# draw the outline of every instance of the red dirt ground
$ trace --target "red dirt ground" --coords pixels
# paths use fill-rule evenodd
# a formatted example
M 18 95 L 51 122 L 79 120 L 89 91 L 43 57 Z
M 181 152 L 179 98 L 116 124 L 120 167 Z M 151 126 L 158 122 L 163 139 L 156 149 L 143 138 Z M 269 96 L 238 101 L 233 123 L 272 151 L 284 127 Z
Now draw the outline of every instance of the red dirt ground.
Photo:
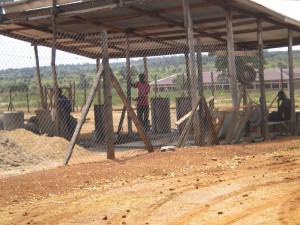
M 4 178 L 0 179 L 0 224 L 149 224 L 153 225 L 168 224 L 300 224 L 300 137 L 294 137 L 267 142 L 210 147 L 193 147 L 177 149 L 173 152 L 160 152 L 148 153 L 144 151 L 129 151 L 115 154 L 118 159 L 63 167 Z

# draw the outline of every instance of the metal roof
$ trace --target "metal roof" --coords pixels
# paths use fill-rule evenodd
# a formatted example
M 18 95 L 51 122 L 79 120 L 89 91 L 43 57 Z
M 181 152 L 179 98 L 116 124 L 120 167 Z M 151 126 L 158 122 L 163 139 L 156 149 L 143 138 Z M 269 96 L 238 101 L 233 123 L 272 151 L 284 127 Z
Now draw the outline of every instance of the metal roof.
M 108 32 L 110 58 L 120 58 L 125 57 L 127 35 L 132 49 L 129 56 L 135 57 L 183 53 L 186 46 L 186 34 L 184 26 L 184 15 L 182 7 L 182 0 L 86 0 L 80 1 L 58 0 L 55 10 L 57 22 L 57 49 L 62 50 L 91 58 L 101 57 L 99 31 L 105 28 Z M 257 20 L 262 18 L 264 30 L 264 48 L 285 47 L 288 43 L 288 29 L 293 30 L 293 45 L 300 45 L 300 22 L 280 14 L 249 0 L 188 0 L 193 21 L 194 37 L 201 37 L 203 51 L 211 51 L 210 46 L 215 50 L 220 46 L 226 45 L 226 38 L 227 30 L 224 9 L 232 9 L 234 36 L 234 41 L 237 49 L 257 49 Z M 34 45 L 52 46 L 52 0 L 24 0 L 22 1 L 3 3 L 2 5 L 4 12 L 1 17 L 0 34 L 17 39 L 30 42 Z

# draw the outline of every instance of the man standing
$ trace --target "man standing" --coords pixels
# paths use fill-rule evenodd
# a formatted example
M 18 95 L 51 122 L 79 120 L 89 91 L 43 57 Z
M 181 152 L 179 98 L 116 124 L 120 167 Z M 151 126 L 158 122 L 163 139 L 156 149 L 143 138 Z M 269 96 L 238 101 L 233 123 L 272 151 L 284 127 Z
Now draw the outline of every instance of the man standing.
M 132 99 L 137 101 L 137 115 L 144 128 L 147 130 L 150 128 L 149 119 L 149 109 L 148 94 L 150 91 L 150 86 L 147 82 L 145 78 L 145 76 L 142 72 L 142 74 L 139 74 L 139 81 L 133 84 L 132 83 L 132 87 L 137 88 L 138 92 L 138 96 L 136 99 Z

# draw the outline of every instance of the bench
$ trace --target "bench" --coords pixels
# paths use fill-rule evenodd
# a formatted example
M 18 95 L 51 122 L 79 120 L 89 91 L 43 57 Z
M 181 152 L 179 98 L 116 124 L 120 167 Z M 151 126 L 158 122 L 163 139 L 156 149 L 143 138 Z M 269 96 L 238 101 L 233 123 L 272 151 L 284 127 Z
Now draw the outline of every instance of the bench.
M 282 121 L 268 122 L 269 131 L 274 132 L 280 132 L 280 134 L 284 134 L 284 132 L 287 136 L 288 135 L 290 134 L 290 130 L 289 123 L 290 125 L 290 120 L 285 120 L 287 121 Z

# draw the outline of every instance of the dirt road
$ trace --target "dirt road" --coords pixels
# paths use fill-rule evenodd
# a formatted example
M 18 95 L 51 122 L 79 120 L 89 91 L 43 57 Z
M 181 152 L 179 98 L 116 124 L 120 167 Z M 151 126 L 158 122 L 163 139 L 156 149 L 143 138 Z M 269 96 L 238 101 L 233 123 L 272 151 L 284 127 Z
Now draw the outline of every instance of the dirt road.
M 219 146 L 212 148 L 184 148 L 171 152 L 162 153 L 158 151 L 150 154 L 140 151 L 130 151 L 122 155 L 117 155 L 118 160 L 69 166 L 12 177 L 0 179 L 0 224 L 7 224 L 149 224 L 153 225 L 168 224 L 300 224 L 300 138 L 290 138 L 276 141 L 253 144 L 228 146 Z

